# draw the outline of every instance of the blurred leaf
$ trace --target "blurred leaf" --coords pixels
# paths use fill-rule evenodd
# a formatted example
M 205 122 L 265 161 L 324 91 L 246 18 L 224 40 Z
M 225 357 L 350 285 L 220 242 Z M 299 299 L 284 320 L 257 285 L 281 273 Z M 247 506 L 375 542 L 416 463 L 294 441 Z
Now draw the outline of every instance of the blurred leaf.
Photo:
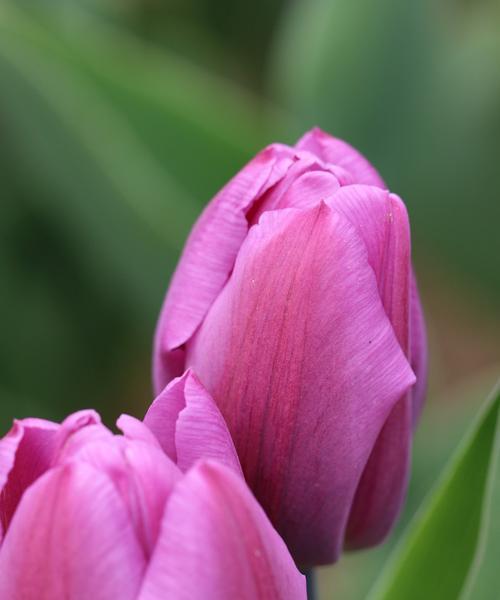
M 23 189 L 28 200 L 40 202 L 52 214 L 52 218 L 76 237 L 84 255 L 89 257 L 89 268 L 101 274 L 101 285 L 110 286 L 109 277 L 138 303 L 149 302 L 161 276 L 161 265 L 166 263 L 165 254 L 175 252 L 181 245 L 185 234 L 197 211 L 196 205 L 178 186 L 154 156 L 140 141 L 127 123 L 82 75 L 57 61 L 23 33 L 28 22 L 5 18 L 6 12 L 0 11 L 0 117 L 4 134 L 2 143 L 9 146 L 14 185 Z
M 482 519 L 481 535 L 474 563 L 460 600 L 496 600 L 500 586 L 500 578 L 498 561 L 500 554 L 500 437 L 497 424 L 497 433 L 495 441 L 495 446 L 492 452 L 491 474 L 488 483 Z
M 456 600 L 463 590 L 469 574 L 469 588 L 481 567 L 482 561 L 480 540 L 484 541 L 489 535 L 489 525 L 488 514 L 498 475 L 498 464 L 500 449 L 500 390 L 497 386 L 471 430 L 460 445 L 433 492 L 416 514 L 408 531 L 398 545 L 370 596 L 370 600 L 416 599 Z M 495 584 L 491 591 L 499 589 L 498 571 Z M 484 596 L 473 596 L 478 599 Z
M 308 0 L 291 3 L 278 33 L 269 81 L 278 98 L 300 116 L 305 126 L 317 125 L 357 146 L 371 158 L 385 175 L 397 171 L 407 132 L 409 111 L 418 107 L 418 90 L 432 51 L 423 4 L 406 0 L 381 0 L 377 2 L 362 0 Z
M 202 204 L 257 151 L 264 145 L 286 134 L 291 126 L 291 121 L 287 116 L 237 86 L 153 45 L 140 42 L 138 38 L 97 20 L 85 11 L 76 11 L 71 20 L 59 21 L 52 12 L 32 11 L 37 25 L 24 30 L 24 35 L 54 59 L 87 76 L 125 118 L 127 123 L 184 187 Z
M 142 298 L 150 299 L 152 291 L 165 287 L 165 265 L 171 266 L 165 254 L 175 255 L 182 245 L 191 224 L 206 201 L 261 146 L 273 138 L 266 138 L 265 110 L 251 105 L 251 101 L 228 84 L 142 45 L 131 37 L 83 18 L 65 35 L 49 20 L 20 11 L 7 4 L 0 9 L 0 73 L 3 83 L 0 93 L 0 115 L 13 151 L 14 169 L 39 178 L 35 187 L 47 192 L 42 201 L 51 202 L 54 216 L 84 236 L 97 266 L 104 262 L 133 293 L 143 289 Z M 279 128 L 277 117 L 272 127 Z
M 412 159 L 402 168 L 401 184 L 414 198 L 414 230 L 417 242 L 429 245 L 429 252 L 446 261 L 448 268 L 478 282 L 498 299 L 500 295 L 500 271 L 497 264 L 500 247 L 497 225 L 500 219 L 500 204 L 498 200 L 498 140 L 500 136 L 500 17 L 487 10 L 487 5 L 475 15 L 473 5 L 459 20 L 458 15 L 448 15 L 453 26 L 443 27 L 440 51 L 436 56 L 429 74 L 429 81 L 422 96 L 419 113 L 412 118 L 420 123 L 416 135 L 408 144 Z
M 7 396 L 21 400 L 3 407 L 1 417 L 24 416 L 36 406 L 38 415 L 60 419 L 68 410 L 106 400 L 108 411 L 114 392 L 123 404 L 130 388 L 147 389 L 149 347 L 156 314 L 178 254 L 193 221 L 209 198 L 257 149 L 272 139 L 270 131 L 280 127 L 281 117 L 231 85 L 103 24 L 73 4 L 65 6 L 65 19 L 55 18 L 53 10 L 22 9 L 9 1 L 0 4 L 0 164 L 2 207 L 0 249 L 2 280 L 7 291 L 0 297 L 4 341 L 0 358 L 0 380 Z

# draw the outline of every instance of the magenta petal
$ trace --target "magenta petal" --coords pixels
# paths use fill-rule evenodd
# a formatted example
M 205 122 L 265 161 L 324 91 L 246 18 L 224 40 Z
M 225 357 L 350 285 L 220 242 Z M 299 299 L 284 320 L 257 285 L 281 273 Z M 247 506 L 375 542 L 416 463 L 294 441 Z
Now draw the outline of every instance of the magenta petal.
M 411 413 L 410 394 L 406 394 L 395 406 L 377 439 L 359 484 L 352 506 L 346 533 L 346 547 L 350 549 L 360 549 L 379 544 L 389 533 L 402 506 L 405 496 L 408 482 L 411 446 Z
M 295 151 L 287 146 L 275 144 L 262 151 L 223 188 L 205 209 L 191 232 L 167 294 L 155 335 L 154 363 L 153 367 L 155 391 L 157 395 L 171 379 L 182 372 L 182 351 L 179 347 L 187 341 L 198 326 L 225 283 L 232 269 L 237 252 L 247 233 L 248 225 L 245 214 L 257 197 L 281 179 L 294 160 Z
M 145 560 L 130 523 L 126 507 L 105 475 L 87 465 L 73 463 L 49 471 L 25 492 L 0 550 L 0 597 L 11 600 L 51 600 L 66 598 L 73 600 L 109 600 L 114 597 L 123 600 L 135 600 L 145 567 Z
M 83 451 L 91 444 L 96 443 L 112 443 L 115 437 L 110 430 L 105 427 L 101 422 L 99 415 L 94 410 L 82 410 L 68 416 L 62 423 L 57 435 L 56 445 L 56 449 L 53 460 L 53 465 L 60 465 L 71 461 Z
M 144 422 L 136 418 L 126 414 L 122 414 L 118 419 L 116 423 L 117 427 L 121 430 L 126 438 L 130 440 L 141 441 L 145 442 L 151 445 L 161 447 L 157 438 Z
M 100 415 L 95 411 L 91 409 L 84 409 L 71 414 L 62 422 L 57 434 L 55 462 L 62 462 L 63 458 L 78 450 L 79 444 L 84 444 L 91 439 L 102 438 L 107 439 L 113 437 L 112 433 L 101 423 Z
M 252 227 L 239 253 L 231 279 L 212 306 L 198 333 L 189 344 L 188 361 L 218 404 L 232 435 L 248 482 L 300 565 L 329 563 L 338 556 L 355 490 L 377 437 L 397 401 L 403 397 L 415 379 L 380 300 L 377 282 L 363 239 L 346 218 L 322 203 L 307 212 L 288 209 L 263 214 L 257 226 Z
M 15 421 L 11 430 L 0 442 L 0 540 L 2 533 L 6 531 L 12 517 L 20 499 L 25 490 L 29 486 L 50 467 L 56 446 L 56 441 L 59 425 L 42 419 L 29 418 Z
M 22 429 L 15 424 L 6 436 L 0 440 L 0 491 L 2 490 L 6 483 L 15 461 L 15 458 L 19 443 L 22 438 Z
M 368 259 L 375 273 L 382 303 L 402 349 L 409 357 L 410 263 L 410 240 L 409 223 L 406 208 L 398 197 L 374 186 L 355 185 L 342 188 L 328 200 L 328 204 L 345 215 L 356 228 L 364 240 L 368 253 Z M 386 536 L 400 510 L 407 488 L 411 441 L 411 408 L 409 394 L 405 394 L 394 408 L 376 442 L 358 487 L 351 511 L 346 537 L 350 548 L 360 548 L 376 544 Z
M 241 478 L 225 467 L 215 462 L 203 462 L 192 468 L 174 490 L 165 511 L 161 535 L 147 571 L 139 600 L 156 600 L 160 598 L 175 598 L 179 600 L 235 600 L 285 600 L 306 599 L 304 578 L 298 571 L 285 545 L 271 525 Z
M 363 155 L 347 143 L 330 135 L 318 128 L 315 128 L 308 132 L 295 144 L 295 148 L 302 150 L 306 150 L 316 155 L 325 162 L 341 166 L 351 173 L 357 183 L 372 185 L 382 188 L 386 188 L 386 185 L 376 170 Z
M 333 166 L 329 168 L 316 156 L 307 152 L 297 153 L 297 160 L 288 170 L 285 176 L 265 193 L 247 214 L 247 219 L 250 225 L 256 224 L 264 212 L 286 208 L 310 208 L 331 195 L 340 188 L 342 182 L 350 176 L 341 169 Z
M 190 375 L 186 380 L 185 389 L 186 407 L 180 412 L 176 427 L 176 444 L 178 460 L 178 466 L 185 472 L 199 459 L 213 459 L 229 467 L 240 476 L 242 476 L 241 466 L 232 440 L 223 417 L 209 394 L 194 375 Z
M 177 452 L 175 438 L 176 426 L 179 413 L 186 406 L 185 397 L 185 383 L 191 372 L 186 371 L 183 375 L 172 380 L 155 399 L 149 408 L 144 418 L 143 422 L 155 436 L 159 442 L 163 450 L 173 461 L 177 463 Z
M 129 504 L 138 539 L 140 540 L 147 555 L 150 556 L 157 542 L 166 503 L 175 486 L 182 477 L 180 470 L 158 447 L 135 440 L 124 445 L 123 454 L 127 468 L 128 488 L 126 494 L 126 499 Z
M 165 503 L 171 491 L 181 475 L 180 469 L 164 454 L 156 440 L 151 443 L 135 439 L 127 439 L 117 435 L 104 439 L 92 436 L 91 427 L 74 434 L 72 451 L 59 456 L 61 460 L 84 463 L 107 475 L 121 497 L 124 505 L 128 507 L 130 519 L 145 555 L 149 556 L 155 544 Z
M 295 179 L 286 191 L 281 198 L 280 206 L 277 208 L 290 208 L 307 209 L 311 208 L 327 198 L 339 188 L 338 180 L 330 172 L 317 170 L 308 172 Z
M 345 216 L 362 237 L 368 252 L 368 261 L 374 270 L 382 303 L 400 344 L 406 355 L 409 355 L 409 334 L 410 278 L 411 274 L 410 257 L 410 237 L 409 222 L 406 208 L 399 197 L 377 187 L 364 185 L 344 186 L 327 200 L 328 205 Z
M 144 423 L 155 435 L 166 454 L 176 461 L 180 469 L 185 471 L 200 458 L 212 458 L 225 464 L 241 475 L 241 469 L 234 445 L 223 418 L 211 397 L 192 372 L 188 370 L 183 376 L 172 381 L 151 405 L 144 419 Z

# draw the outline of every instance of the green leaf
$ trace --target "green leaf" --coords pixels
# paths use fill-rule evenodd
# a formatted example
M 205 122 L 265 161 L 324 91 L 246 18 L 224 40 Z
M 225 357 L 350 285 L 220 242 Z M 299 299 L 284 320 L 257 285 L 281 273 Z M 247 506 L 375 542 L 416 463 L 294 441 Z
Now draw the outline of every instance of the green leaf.
M 500 390 L 498 386 L 481 412 L 476 422 L 457 450 L 441 477 L 437 485 L 416 515 L 383 571 L 380 578 L 369 596 L 369 600 L 455 600 L 477 585 L 484 585 L 488 564 L 485 559 L 484 549 L 498 544 L 498 539 L 492 540 L 489 514 L 493 512 L 492 495 L 498 492 L 498 462 L 500 455 Z M 490 594 L 499 589 L 500 579 L 497 568 L 494 585 L 490 590 Z M 472 595 L 475 600 L 494 598 L 494 595 Z
M 462 595 L 460 600 L 496 600 L 500 586 L 499 562 L 500 552 L 500 437 L 497 424 L 497 433 L 492 454 L 490 479 L 488 480 L 482 520 L 482 526 L 476 556 Z

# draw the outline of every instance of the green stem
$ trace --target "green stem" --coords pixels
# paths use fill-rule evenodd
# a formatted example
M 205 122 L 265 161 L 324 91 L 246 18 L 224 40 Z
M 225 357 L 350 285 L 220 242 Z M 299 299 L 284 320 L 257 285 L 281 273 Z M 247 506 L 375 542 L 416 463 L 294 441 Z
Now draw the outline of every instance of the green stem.
M 310 570 L 305 571 L 306 580 L 307 584 L 307 596 L 308 600 L 317 600 L 317 591 L 316 578 L 313 569 L 308 569 Z

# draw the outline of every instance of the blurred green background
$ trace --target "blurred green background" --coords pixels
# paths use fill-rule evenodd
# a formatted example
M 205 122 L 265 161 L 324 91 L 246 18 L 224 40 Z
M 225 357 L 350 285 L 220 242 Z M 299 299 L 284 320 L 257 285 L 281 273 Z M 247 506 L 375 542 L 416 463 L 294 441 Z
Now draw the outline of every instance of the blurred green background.
M 412 220 L 414 258 L 429 326 L 431 361 L 429 399 L 416 442 L 414 472 L 404 523 L 427 490 L 499 371 L 500 221 L 500 5 L 499 1 L 433 0 L 255 0 L 246 3 L 223 0 L 0 0 L 0 266 L 1 270 L 0 427 L 6 432 L 14 416 L 36 415 L 59 420 L 74 409 L 95 405 L 110 424 L 122 410 L 141 417 L 150 401 L 150 350 L 155 321 L 172 270 L 189 229 L 204 204 L 258 149 L 275 140 L 291 143 L 306 129 L 315 124 L 355 145 L 377 166 L 391 188 L 406 200 Z M 321 597 L 354 600 L 363 597 L 392 543 L 375 551 L 349 556 L 334 568 L 320 570 Z

